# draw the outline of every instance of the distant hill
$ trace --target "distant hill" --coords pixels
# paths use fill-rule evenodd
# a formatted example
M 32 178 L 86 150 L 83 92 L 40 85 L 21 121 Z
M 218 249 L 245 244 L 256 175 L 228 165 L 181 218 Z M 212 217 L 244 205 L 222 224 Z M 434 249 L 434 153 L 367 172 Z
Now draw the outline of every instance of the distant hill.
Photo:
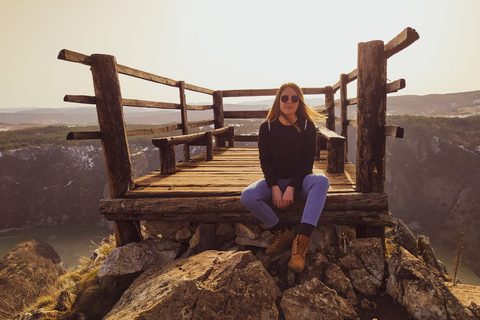
M 450 115 L 459 116 L 475 114 L 480 114 L 480 91 L 446 94 L 434 94 L 422 96 L 416 95 L 387 97 L 387 113 L 393 115 L 407 115 L 440 116 Z M 96 108 L 92 106 L 83 106 L 81 107 L 49 108 L 37 108 L 22 110 L 8 109 L 0 110 L 0 130 L 8 130 L 14 125 L 28 126 L 51 125 L 84 125 L 97 124 Z M 132 108 L 124 108 L 126 122 L 140 124 L 163 124 L 175 122 L 180 122 L 180 110 L 167 110 Z M 254 110 L 269 109 L 274 98 L 260 100 L 243 102 L 234 104 L 225 101 L 224 110 Z M 214 118 L 211 110 L 204 111 L 188 111 L 188 117 L 190 121 L 209 119 Z M 306 99 L 307 104 L 313 107 L 324 106 L 324 99 Z M 355 107 L 349 107 L 349 118 L 355 115 Z
M 480 90 L 470 92 L 443 94 L 433 94 L 421 96 L 416 95 L 400 96 L 387 97 L 387 110 L 388 114 L 397 115 L 413 115 L 432 116 L 455 115 L 459 116 L 463 115 L 480 114 Z

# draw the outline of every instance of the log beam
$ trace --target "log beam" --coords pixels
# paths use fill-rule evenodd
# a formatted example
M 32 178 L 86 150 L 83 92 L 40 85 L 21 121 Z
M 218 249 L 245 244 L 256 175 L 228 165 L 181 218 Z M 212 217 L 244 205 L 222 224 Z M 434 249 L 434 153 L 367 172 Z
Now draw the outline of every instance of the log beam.
M 148 220 L 182 221 L 197 222 L 241 222 L 258 223 L 258 220 L 241 204 L 239 195 L 230 197 L 171 198 L 109 199 L 100 200 L 100 213 L 110 220 L 129 220 L 133 219 Z M 389 225 L 387 194 L 370 193 L 368 194 L 356 193 L 348 194 L 328 194 L 324 208 L 319 223 L 327 223 L 351 225 L 368 226 L 376 225 L 381 226 Z M 290 223 L 299 223 L 303 212 L 304 201 L 297 201 L 286 210 L 275 209 L 279 217 Z

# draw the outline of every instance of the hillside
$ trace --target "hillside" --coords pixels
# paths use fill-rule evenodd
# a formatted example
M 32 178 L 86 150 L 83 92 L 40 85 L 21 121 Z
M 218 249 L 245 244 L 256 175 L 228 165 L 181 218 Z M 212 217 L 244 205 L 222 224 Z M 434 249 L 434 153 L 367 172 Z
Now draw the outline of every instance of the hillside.
M 403 220 L 415 232 L 427 234 L 436 245 L 454 251 L 457 244 L 457 239 L 462 221 L 467 224 L 467 242 L 465 250 L 465 258 L 471 268 L 480 275 L 480 250 L 478 243 L 480 224 L 477 218 L 480 201 L 478 194 L 480 187 L 480 116 L 461 118 L 451 118 L 397 116 L 389 118 L 389 122 L 406 128 L 404 139 L 387 139 L 387 180 L 386 187 L 389 198 L 389 208 L 392 213 Z

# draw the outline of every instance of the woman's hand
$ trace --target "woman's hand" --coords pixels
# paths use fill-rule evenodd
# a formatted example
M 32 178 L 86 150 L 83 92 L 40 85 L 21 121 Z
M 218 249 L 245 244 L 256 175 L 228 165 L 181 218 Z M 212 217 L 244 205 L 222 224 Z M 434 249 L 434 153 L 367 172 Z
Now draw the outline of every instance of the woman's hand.
M 285 191 L 283 195 L 283 203 L 285 207 L 290 206 L 288 205 L 293 204 L 294 200 L 294 194 L 295 188 L 291 186 L 288 186 Z
M 284 208 L 283 203 L 283 195 L 281 190 L 278 185 L 274 185 L 276 186 L 272 186 L 272 201 L 275 206 L 279 208 Z
M 283 194 L 278 185 L 276 186 L 272 186 L 272 201 L 275 206 L 281 209 L 285 209 L 286 207 L 294 202 L 294 193 L 295 189 L 289 185 Z

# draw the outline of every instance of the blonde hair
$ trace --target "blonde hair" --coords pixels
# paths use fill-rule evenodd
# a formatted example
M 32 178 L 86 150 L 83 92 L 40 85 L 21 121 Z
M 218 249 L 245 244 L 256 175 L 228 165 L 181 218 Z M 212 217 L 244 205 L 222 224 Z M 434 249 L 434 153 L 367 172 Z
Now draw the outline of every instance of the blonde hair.
M 265 120 L 266 121 L 270 120 L 273 121 L 277 120 L 282 114 L 280 107 L 280 98 L 282 93 L 285 88 L 289 87 L 295 90 L 296 93 L 299 98 L 299 105 L 296 114 L 301 116 L 306 119 L 314 122 L 315 119 L 319 120 L 325 118 L 325 117 L 310 107 L 305 103 L 302 89 L 295 83 L 290 82 L 282 85 L 278 90 L 273 104 Z M 296 124 L 292 123 L 296 128 L 300 131 L 300 129 Z M 288 121 L 289 121 L 288 117 L 283 117 Z

